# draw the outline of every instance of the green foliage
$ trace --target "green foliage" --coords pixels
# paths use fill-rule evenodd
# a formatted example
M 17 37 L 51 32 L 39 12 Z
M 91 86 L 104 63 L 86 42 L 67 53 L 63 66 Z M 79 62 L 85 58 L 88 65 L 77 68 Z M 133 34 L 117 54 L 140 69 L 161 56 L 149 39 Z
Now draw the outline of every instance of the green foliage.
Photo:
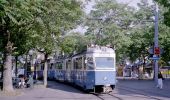
M 154 9 L 152 5 L 148 5 L 146 1 L 145 3 L 144 0 L 138 5 L 140 5 L 139 7 L 140 9 L 135 13 L 136 19 L 139 19 L 136 24 L 134 28 L 133 29 L 131 36 L 132 43 L 129 47 L 128 52 L 129 55 L 128 56 L 132 59 L 130 60 L 134 61 L 138 58 L 139 58 L 144 55 L 145 56 L 149 56 L 148 49 L 153 47 L 154 43 L 154 23 L 150 21 L 152 21 L 152 17 L 154 16 L 153 12 Z M 161 7 L 158 8 L 160 8 L 159 17 L 159 46 L 165 50 L 161 56 L 161 60 L 167 63 L 168 63 L 170 55 L 169 54 L 169 39 L 170 35 L 169 34 L 170 30 L 169 29 L 166 25 L 161 22 L 163 21 L 162 19 L 163 13 L 166 11 L 165 8 Z
M 8 41 L 12 42 L 15 45 L 12 45 L 18 49 L 15 49 L 15 51 L 19 53 L 16 53 L 20 55 L 28 51 L 31 47 L 31 45 L 26 45 L 29 40 L 31 40 L 30 36 L 32 35 L 28 33 L 30 32 L 30 30 L 33 26 L 34 20 L 34 16 L 35 12 L 39 10 L 40 8 L 38 7 L 40 2 L 40 0 L 35 1 L 29 0 L 25 1 L 21 0 L 12 0 L 14 1 L 1 0 L 0 7 L 2 9 L 0 13 L 0 28 L 1 26 L 0 32 L 1 30 L 0 40 L 2 44 L 0 45 L 1 51 L 4 51 L 6 45 Z
M 92 11 L 88 17 L 86 21 L 86 25 L 89 27 L 87 32 L 86 34 L 90 39 L 91 40 L 90 42 L 101 45 L 111 44 L 111 46 L 116 48 L 117 57 L 118 61 L 125 53 L 126 49 L 131 43 L 131 41 L 129 35 L 131 28 L 130 26 L 132 22 L 134 17 L 133 16 L 134 10 L 133 8 L 128 6 L 125 4 L 120 4 L 115 1 L 117 0 L 99 0 L 94 8 L 95 10 Z
M 170 36 L 169 31 L 170 33 L 170 28 L 163 24 L 158 25 L 160 26 L 159 29 L 159 33 L 160 31 L 159 37 L 160 47 L 163 48 L 163 54 L 161 56 L 162 59 L 167 65 L 170 60 Z
M 1 0 L 0 3 L 0 8 L 2 9 L 0 12 L 0 22 L 1 30 L 0 39 L 1 43 L 0 46 L 2 52 L 6 45 L 6 44 L 9 39 L 7 38 L 10 38 L 10 40 L 14 45 L 14 47 L 16 47 L 15 51 L 19 53 L 16 54 L 22 54 L 26 52 L 28 52 L 29 49 L 34 48 L 41 48 L 45 49 L 46 52 L 50 54 L 53 48 L 56 44 L 54 40 L 54 38 L 60 38 L 58 37 L 61 33 L 61 28 L 64 28 L 64 30 L 69 30 L 75 27 L 77 23 L 76 20 L 78 20 L 82 14 L 82 10 L 80 8 L 80 2 L 76 2 L 75 0 L 69 1 L 71 0 L 58 0 L 57 2 L 53 0 L 43 1 L 45 0 L 35 0 L 37 1 L 31 0 L 24 1 L 22 0 L 12 0 L 14 1 Z M 10 35 L 10 37 L 6 32 L 9 31 Z
M 66 54 L 70 54 L 74 52 L 74 51 L 79 52 L 80 52 L 85 49 L 86 49 L 87 44 L 87 40 L 86 37 L 78 33 L 74 33 L 67 35 L 60 40 L 60 44 L 61 50 L 62 51 Z
M 46 7 L 46 8 L 44 13 L 40 13 L 40 15 L 36 18 L 37 22 L 37 25 L 40 26 L 37 30 L 37 34 L 41 34 L 39 35 L 34 35 L 34 40 L 37 46 L 37 48 L 43 48 L 47 54 L 50 54 L 53 50 L 54 48 L 55 50 L 57 45 L 56 42 L 61 34 L 62 34 L 62 31 L 67 31 L 75 27 L 77 23 L 76 21 L 78 21 L 82 14 L 82 10 L 80 8 L 80 3 L 79 3 L 74 0 L 70 1 L 71 0 L 58 0 L 57 2 L 52 0 L 50 1 L 43 1 L 42 5 Z
M 82 13 L 82 11 L 80 7 L 80 3 L 75 0 L 21 0 L 0 0 L 0 51 L 4 52 L 7 59 L 6 59 L 5 63 L 4 68 L 6 68 L 4 76 L 4 85 L 3 90 L 6 91 L 13 91 L 12 82 L 12 77 L 10 73 L 11 71 L 12 65 L 11 60 L 11 55 L 12 53 L 17 56 L 28 52 L 29 50 L 34 48 L 39 49 L 44 49 L 45 57 L 45 61 L 47 61 L 47 59 L 48 55 L 52 53 L 53 49 L 55 49 L 57 44 L 56 41 L 59 37 L 61 34 L 61 29 L 63 28 L 65 32 L 71 29 L 76 26 L 78 22 L 77 21 L 81 17 Z M 47 63 L 44 69 L 45 76 L 44 74 L 44 83 L 47 83 L 47 79 L 45 79 L 47 76 Z
M 131 61 L 135 61 L 138 57 L 139 58 L 144 55 L 147 56 L 149 55 L 147 50 L 148 50 L 149 47 L 153 46 L 153 36 L 154 38 L 153 28 L 150 28 L 146 26 L 145 26 L 141 28 L 138 28 L 131 33 L 131 40 L 133 41 L 131 45 L 128 47 L 128 52 L 126 53 L 130 55 L 127 55 L 130 57 Z
M 145 57 L 149 55 L 148 50 L 152 45 L 153 47 L 154 27 L 153 29 L 154 25 L 152 16 L 153 17 L 154 16 L 153 11 L 154 9 L 152 5 L 149 5 L 148 1 L 146 0 L 141 0 L 140 4 L 139 2 L 138 4 L 139 10 L 137 10 L 134 14 L 134 18 L 135 16 L 133 23 L 133 25 L 130 36 L 132 42 L 128 48 L 127 53 L 125 54 L 129 54 L 126 56 L 130 57 L 131 62 L 132 61 L 135 61 L 137 59 L 143 59 L 143 57 Z
M 168 9 L 166 10 L 168 11 L 164 12 L 164 22 L 166 25 L 170 27 L 170 4 L 169 0 L 154 0 L 160 3 L 162 5 Z

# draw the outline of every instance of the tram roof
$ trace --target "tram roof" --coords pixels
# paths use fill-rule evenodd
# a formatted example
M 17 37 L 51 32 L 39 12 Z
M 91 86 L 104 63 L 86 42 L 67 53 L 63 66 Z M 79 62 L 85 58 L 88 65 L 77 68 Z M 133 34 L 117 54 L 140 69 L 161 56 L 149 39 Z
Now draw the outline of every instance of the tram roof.
M 68 59 L 72 57 L 75 57 L 76 56 L 85 54 L 90 53 L 100 53 L 104 51 L 105 52 L 110 53 L 114 53 L 115 51 L 113 48 L 105 46 L 90 46 L 89 48 L 88 46 L 86 50 L 82 50 L 81 52 L 75 54 L 71 54 L 66 56 L 61 57 L 60 59 Z
M 87 50 L 83 50 L 83 51 L 78 53 L 71 56 L 72 57 L 79 55 L 81 55 L 89 53 L 98 53 L 105 52 L 110 53 L 108 52 L 113 53 L 115 52 L 112 48 L 104 46 L 97 46 L 95 47 L 88 47 Z

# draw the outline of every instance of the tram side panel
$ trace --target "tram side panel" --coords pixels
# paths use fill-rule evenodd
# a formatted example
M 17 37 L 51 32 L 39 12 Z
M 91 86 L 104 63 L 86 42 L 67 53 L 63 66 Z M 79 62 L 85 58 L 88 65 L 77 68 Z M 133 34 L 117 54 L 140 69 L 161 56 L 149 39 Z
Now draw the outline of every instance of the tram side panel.
M 95 73 L 92 69 L 91 71 L 88 70 L 84 72 L 86 73 L 85 79 L 86 77 L 84 84 L 84 89 L 87 90 L 92 90 L 94 88 L 95 82 Z
M 72 83 L 72 78 L 71 80 L 72 76 L 71 77 L 72 73 L 72 68 L 73 70 L 72 64 L 72 60 L 73 59 L 70 58 L 66 59 L 65 63 L 67 64 L 65 64 L 66 68 L 65 77 L 65 81 L 69 83 Z
M 63 82 L 65 79 L 65 75 L 64 62 L 62 59 L 60 62 L 59 60 L 56 64 L 55 77 L 56 80 L 59 81 Z
M 72 73 L 73 77 L 72 75 L 73 81 L 74 84 L 80 86 L 81 87 L 85 86 L 83 85 L 84 83 L 84 70 L 83 66 L 84 62 L 83 64 L 83 59 L 84 59 L 82 55 L 80 56 L 74 57 L 73 60 L 73 69 Z

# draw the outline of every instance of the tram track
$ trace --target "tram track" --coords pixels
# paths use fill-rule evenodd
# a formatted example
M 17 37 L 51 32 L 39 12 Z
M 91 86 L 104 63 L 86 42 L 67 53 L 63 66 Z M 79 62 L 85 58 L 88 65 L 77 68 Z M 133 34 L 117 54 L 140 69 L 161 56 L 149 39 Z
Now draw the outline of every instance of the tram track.
M 123 99 L 119 97 L 109 93 L 101 94 L 94 93 L 92 94 L 101 100 L 106 100 L 108 98 L 112 98 L 113 100 L 118 99 L 116 100 L 123 100 Z M 115 99 L 114 99 L 114 98 L 115 98 Z

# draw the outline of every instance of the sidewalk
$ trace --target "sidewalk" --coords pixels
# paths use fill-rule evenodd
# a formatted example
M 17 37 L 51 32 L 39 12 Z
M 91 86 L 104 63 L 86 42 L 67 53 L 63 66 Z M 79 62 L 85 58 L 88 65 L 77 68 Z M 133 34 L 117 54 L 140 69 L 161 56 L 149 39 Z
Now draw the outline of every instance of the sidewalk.
M 0 100 L 81 100 L 83 98 L 90 98 L 88 99 L 86 100 L 88 100 L 91 98 L 93 98 L 93 95 L 85 94 L 81 92 L 81 91 L 67 85 L 54 82 L 48 82 L 49 87 L 47 88 L 43 87 L 42 84 L 39 85 L 35 85 L 33 89 L 27 88 L 29 89 L 24 89 L 20 90 L 23 92 L 21 95 L 17 96 L 5 97 L 7 96 L 0 96 Z

